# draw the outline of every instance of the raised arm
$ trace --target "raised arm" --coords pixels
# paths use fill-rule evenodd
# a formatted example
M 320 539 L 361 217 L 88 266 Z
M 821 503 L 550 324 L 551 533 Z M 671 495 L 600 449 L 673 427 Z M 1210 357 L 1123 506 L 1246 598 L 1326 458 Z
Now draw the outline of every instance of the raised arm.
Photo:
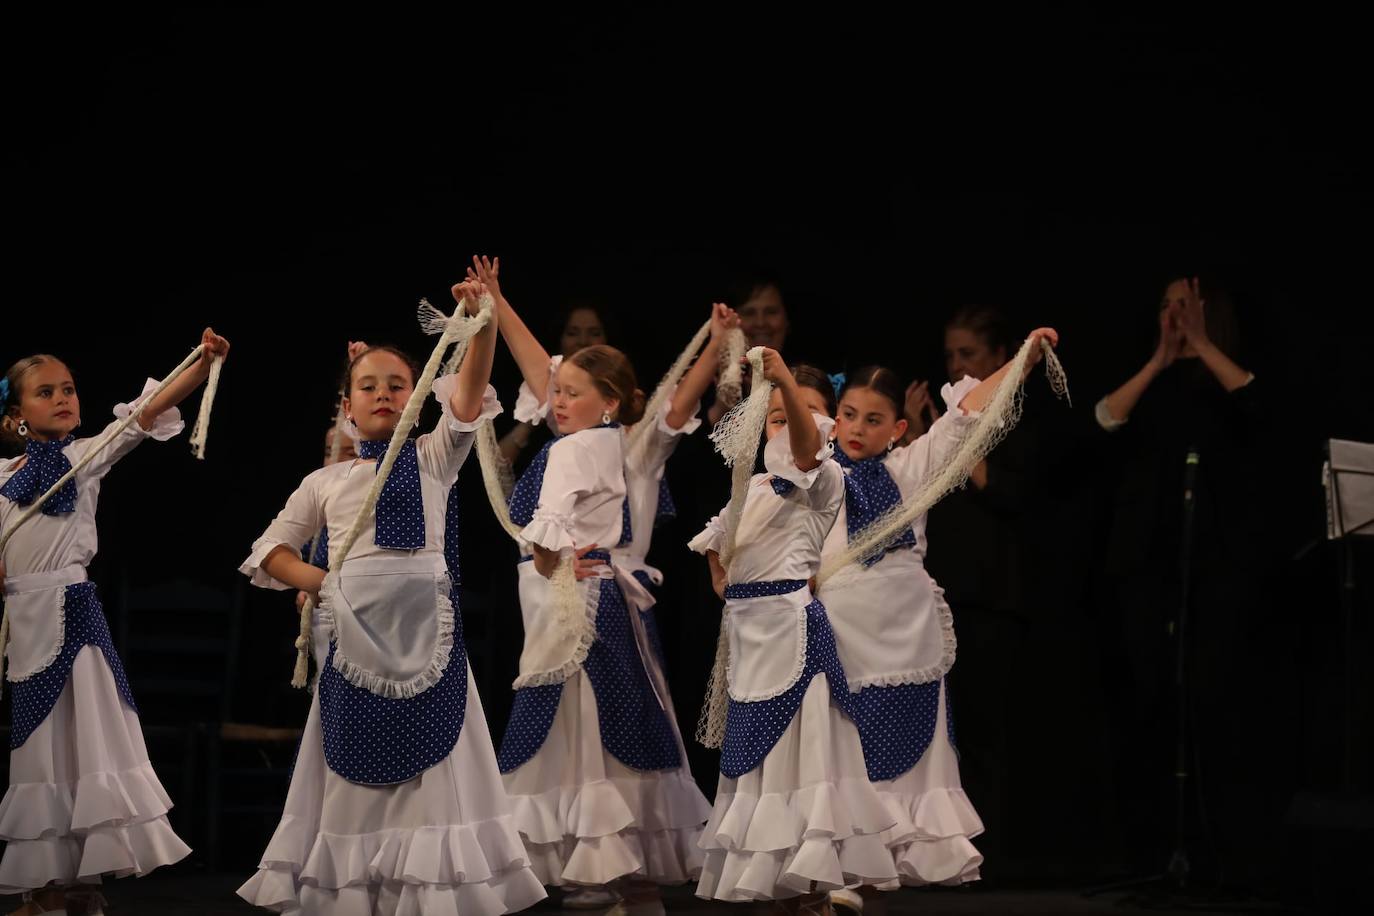
M 205 348 L 195 364 L 175 380 L 145 407 L 137 420 L 143 430 L 151 430 L 159 416 L 167 410 L 178 405 L 208 378 L 212 357 L 226 356 L 229 350 L 229 342 L 215 333 L 208 326 L 202 333 L 201 343 Z
M 695 362 L 682 379 L 673 395 L 666 417 L 666 424 L 673 429 L 680 429 L 692 418 L 703 395 L 712 382 L 718 369 L 720 355 L 727 333 L 739 325 L 739 319 L 735 311 L 722 303 L 715 303 L 712 308 L 710 338 Z
M 468 281 L 481 283 L 493 297 L 499 316 L 500 333 L 515 360 L 528 387 L 541 403 L 547 399 L 550 356 L 502 294 L 499 279 L 499 258 L 490 259 L 485 256 L 473 256 L 473 267 L 468 269 Z

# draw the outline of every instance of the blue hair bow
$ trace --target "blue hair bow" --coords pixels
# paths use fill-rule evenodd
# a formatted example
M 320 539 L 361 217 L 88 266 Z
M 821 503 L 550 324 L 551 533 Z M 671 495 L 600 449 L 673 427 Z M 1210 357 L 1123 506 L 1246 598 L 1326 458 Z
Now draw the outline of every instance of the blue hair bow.
M 6 403 L 8 399 L 10 388 L 9 379 L 7 378 L 0 377 L 0 407 L 3 407 Z
M 828 376 L 837 397 L 839 396 L 846 383 L 846 373 L 840 371 L 839 373 L 829 374 Z

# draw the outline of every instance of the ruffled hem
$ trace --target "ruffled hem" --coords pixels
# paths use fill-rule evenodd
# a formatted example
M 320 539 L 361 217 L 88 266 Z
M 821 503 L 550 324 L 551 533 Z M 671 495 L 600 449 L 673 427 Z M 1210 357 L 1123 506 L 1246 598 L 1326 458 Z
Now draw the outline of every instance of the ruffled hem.
M 697 893 L 700 897 L 732 901 L 775 900 L 817 891 L 831 891 L 863 884 L 880 885 L 896 881 L 898 877 L 893 868 L 892 855 L 875 835 L 856 835 L 841 840 L 822 834 L 805 838 L 795 847 L 783 850 L 759 851 L 711 850 L 707 852 Z
M 981 380 L 967 376 L 952 384 L 946 383 L 941 389 L 941 396 L 946 406 L 946 415 L 958 420 L 966 419 L 972 420 L 981 416 L 981 411 L 972 411 L 966 412 L 959 406 L 965 397 L 980 384 Z
M 8 841 L 0 868 L 0 893 L 13 893 L 42 887 L 49 884 L 99 883 L 102 876 L 124 877 L 145 875 L 159 867 L 177 862 L 190 853 L 190 849 L 174 832 L 164 816 L 141 823 L 98 827 L 83 834 Z
M 896 823 L 881 836 L 891 851 L 902 884 L 917 886 L 929 884 L 960 884 L 976 880 L 983 857 L 969 840 L 983 833 L 984 826 L 964 791 L 956 788 L 937 788 L 912 796 L 880 791 L 880 796 Z
M 166 441 L 180 434 L 184 428 L 179 409 L 171 406 L 159 415 L 150 429 L 144 430 L 140 423 L 136 422 L 130 426 L 146 437 L 159 441 Z M 130 403 L 118 403 L 113 409 L 114 416 L 121 420 L 127 418 L 136 406 L 143 402 L 161 383 L 159 380 L 148 378 L 142 393 Z
M 9 841 L 35 840 L 87 833 L 101 828 L 137 825 L 163 817 L 173 806 L 149 762 L 121 772 L 101 772 L 84 775 L 74 783 L 17 783 L 10 786 L 0 804 L 0 838 Z
M 699 831 L 710 815 L 710 807 L 694 781 L 680 769 L 650 773 L 641 773 L 630 779 L 607 777 L 579 785 L 561 786 L 536 795 L 514 795 L 510 797 L 515 822 L 522 836 L 531 843 L 539 845 L 562 843 L 569 838 L 580 839 L 604 837 L 628 831 L 651 833 L 685 829 Z
M 548 389 L 546 385 L 546 398 L 541 402 L 535 397 L 527 382 L 522 382 L 519 389 L 517 399 L 512 413 L 516 421 L 537 425 L 548 417 L 551 400 L 547 395 Z M 562 355 L 556 355 L 550 359 L 548 384 L 550 387 L 563 358 Z
M 704 554 L 711 550 L 719 551 L 724 537 L 724 524 L 720 516 L 713 516 L 702 531 L 688 542 L 689 549 L 700 554 Z
M 836 782 L 817 783 L 789 792 L 769 793 L 759 796 L 737 791 L 718 795 L 714 810 L 703 834 L 702 848 L 742 852 L 779 852 L 798 849 L 808 838 L 824 836 L 834 840 L 843 840 L 858 836 L 873 836 L 881 841 L 883 832 L 894 826 L 895 818 L 866 779 L 843 778 Z
M 291 586 L 272 577 L 261 568 L 261 563 L 279 546 L 288 545 L 285 540 L 263 537 L 254 542 L 249 557 L 239 566 L 239 572 L 249 577 L 252 585 L 273 590 L 289 590 Z
M 449 584 L 446 578 L 436 577 L 437 638 L 429 664 L 420 672 L 403 681 L 383 677 L 354 662 L 346 656 L 340 647 L 336 647 L 332 664 L 348 682 L 377 696 L 398 699 L 412 698 L 434 686 L 442 679 L 451 661 L 454 639 L 454 609 L 451 602 Z M 318 624 L 327 632 L 333 632 L 334 621 L 329 602 L 323 599 L 318 614 Z
M 308 912 L 482 913 L 496 914 L 524 908 L 543 898 L 544 892 L 532 871 L 512 817 L 504 816 L 472 824 L 399 828 L 363 834 L 312 833 L 309 825 L 300 817 L 285 815 L 262 858 L 258 873 L 239 889 L 239 895 L 252 904 L 286 913 L 298 907 Z M 369 902 L 377 896 L 376 910 Z
M 688 420 L 679 428 L 674 428 L 667 424 L 667 417 L 672 407 L 672 399 L 678 389 L 675 385 L 672 390 L 668 393 L 654 420 L 656 431 L 670 437 L 684 436 L 693 434 L 701 425 L 702 421 L 698 415 L 701 405 L 699 399 L 694 407 Z
M 814 458 L 821 463 L 807 471 L 801 471 L 796 464 L 790 448 L 790 441 L 787 436 L 775 436 L 764 446 L 764 466 L 769 474 L 787 480 L 803 490 L 810 489 L 835 450 L 829 436 L 836 425 L 832 419 L 813 413 L 812 416 L 816 423 L 821 436 L 822 445 Z
M 699 848 L 700 826 L 681 829 L 648 831 L 633 828 L 595 837 L 566 837 L 548 844 L 526 843 L 532 869 L 540 882 L 549 886 L 573 884 L 603 886 L 621 878 L 635 878 L 667 885 L 683 884 L 698 877 L 702 871 L 704 852 Z
M 521 540 L 530 544 L 536 544 L 550 550 L 560 550 L 574 548 L 575 543 L 572 537 L 574 518 L 567 514 L 541 507 L 536 510 L 530 523 L 520 533 Z
M 389 879 L 337 888 L 324 888 L 307 885 L 298 887 L 289 870 L 262 868 L 238 890 L 239 896 L 251 904 L 276 912 L 294 914 L 327 914 L 331 916 L 372 916 L 377 913 L 392 916 L 498 916 L 526 909 L 547 895 L 528 867 L 522 867 L 482 883 L 468 883 L 450 886 L 421 884 Z
M 444 419 L 451 430 L 461 433 L 475 433 L 483 423 L 500 415 L 503 410 L 496 391 L 490 384 L 486 386 L 479 415 L 471 421 L 460 420 L 451 412 L 450 401 L 458 386 L 457 373 L 436 378 L 433 383 L 432 394 L 440 405 Z

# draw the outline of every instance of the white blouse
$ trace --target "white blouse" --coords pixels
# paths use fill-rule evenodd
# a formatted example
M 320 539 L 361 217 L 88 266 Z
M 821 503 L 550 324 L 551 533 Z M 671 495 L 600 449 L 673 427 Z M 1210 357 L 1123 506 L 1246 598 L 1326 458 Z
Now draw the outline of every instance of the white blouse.
M 627 461 L 625 470 L 632 527 L 631 543 L 612 552 L 615 562 L 633 572 L 644 571 L 655 585 L 662 585 L 662 572 L 646 563 L 646 558 L 650 549 L 659 506 L 660 484 L 665 472 L 666 463 L 684 436 L 694 433 L 702 423 L 696 415 L 699 403 L 681 428 L 675 429 L 667 424 L 667 415 L 671 408 L 671 392 L 656 417 L 645 417 L 640 423 L 651 423 L 653 428 L 644 433 L 646 439 L 639 462 Z
M 622 533 L 622 508 L 627 492 L 623 464 L 623 429 L 596 427 L 570 434 L 554 442 L 549 451 L 538 503 L 531 522 L 521 531 L 523 541 L 556 551 L 585 547 L 595 544 L 608 551 L 616 546 Z
M 291 587 L 269 575 L 260 565 L 277 546 L 286 545 L 296 552 L 315 537 L 321 527 L 327 527 L 330 544 L 337 544 L 346 536 L 375 478 L 377 462 L 358 459 L 321 468 L 308 475 L 261 537 L 254 542 L 250 555 L 239 568 L 257 586 L 283 590 Z M 443 416 L 435 430 L 415 439 L 424 511 L 426 543 L 422 550 L 400 551 L 375 546 L 375 518 L 363 531 L 349 554 L 349 559 L 442 553 L 448 492 L 455 482 L 481 423 L 502 413 L 494 388 L 487 387 L 479 417 L 471 421 L 460 421 L 451 413 L 449 401 L 458 384 L 455 374 L 434 380 L 433 394 L 442 406 Z
M 184 427 L 178 409 L 170 408 L 160 415 L 150 430 L 144 431 L 136 420 L 76 475 L 77 499 L 73 513 L 50 516 L 40 512 L 23 525 L 6 546 L 3 557 L 7 577 L 54 571 L 73 565 L 87 566 L 95 556 L 98 546 L 95 514 L 102 480 L 112 466 L 146 438 L 165 441 L 178 435 Z M 119 404 L 114 409 L 115 420 L 97 436 L 78 439 L 62 450 L 74 467 L 112 427 L 125 417 L 161 383 L 149 378 L 141 395 L 130 404 Z M 0 531 L 6 530 L 26 508 L 0 497 Z M 21 465 L 22 457 L 6 461 L 0 469 L 0 487 L 8 482 Z
M 816 457 L 822 461 L 817 467 L 803 473 L 795 465 L 786 431 L 778 432 L 764 447 L 764 463 L 768 473 L 752 476 L 736 537 L 736 547 L 728 574 L 729 583 L 781 580 L 805 580 L 816 574 L 820 566 L 822 546 L 843 503 L 843 472 L 832 459 L 833 447 L 828 441 L 835 421 L 813 413 L 824 444 Z M 703 555 L 709 550 L 720 550 L 724 541 L 724 520 L 728 512 L 728 504 L 688 546 Z M 776 494 L 769 480 L 775 476 L 796 485 L 785 497 Z

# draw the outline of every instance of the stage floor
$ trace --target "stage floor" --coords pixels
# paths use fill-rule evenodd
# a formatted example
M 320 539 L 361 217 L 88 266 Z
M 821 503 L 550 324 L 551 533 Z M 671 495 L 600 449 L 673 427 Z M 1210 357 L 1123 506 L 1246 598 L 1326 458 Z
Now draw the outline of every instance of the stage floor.
M 1176 903 L 1130 899 L 1122 892 L 1091 898 L 1083 897 L 1081 889 L 998 889 L 976 885 L 962 888 L 904 889 L 888 895 L 888 916 L 964 916 L 970 914 L 1009 916 L 1120 916 L 1133 912 L 1175 914 L 1206 912 L 1218 914 L 1263 914 L 1275 916 L 1293 912 L 1269 903 Z M 211 875 L 152 875 L 146 878 L 106 882 L 109 916 L 238 916 L 267 912 L 246 905 L 233 894 L 236 888 L 248 875 L 236 874 Z M 670 889 L 664 894 L 668 916 L 704 916 L 709 913 L 751 916 L 768 910 L 748 904 L 720 904 L 699 900 L 688 887 Z M 526 912 L 545 914 L 565 912 L 548 900 Z M 18 906 L 18 897 L 0 898 L 0 912 L 8 912 Z M 581 910 L 581 916 L 596 916 Z

